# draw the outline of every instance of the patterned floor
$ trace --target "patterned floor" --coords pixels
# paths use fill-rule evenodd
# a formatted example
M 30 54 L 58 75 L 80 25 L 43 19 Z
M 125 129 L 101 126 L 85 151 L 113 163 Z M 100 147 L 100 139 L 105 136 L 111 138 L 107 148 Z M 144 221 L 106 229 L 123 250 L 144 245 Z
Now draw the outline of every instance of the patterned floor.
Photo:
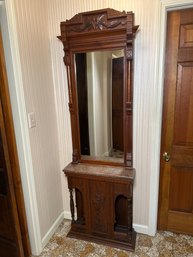
M 169 232 L 161 232 L 157 233 L 155 237 L 145 236 L 147 235 L 138 234 L 137 239 L 136 248 L 134 253 L 127 252 L 122 250 L 116 249 L 79 240 L 72 239 L 66 238 L 68 232 L 70 227 L 70 221 L 64 220 L 48 244 L 44 249 L 42 253 L 39 257 L 193 257 L 193 237 L 185 235 L 179 235 Z

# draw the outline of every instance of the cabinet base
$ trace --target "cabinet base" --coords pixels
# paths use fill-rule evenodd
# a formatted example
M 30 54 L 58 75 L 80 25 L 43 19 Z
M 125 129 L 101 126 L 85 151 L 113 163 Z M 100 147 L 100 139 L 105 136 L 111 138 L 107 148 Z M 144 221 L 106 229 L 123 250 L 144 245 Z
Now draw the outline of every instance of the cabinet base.
M 104 238 L 97 236 L 79 232 L 70 230 L 70 231 L 67 236 L 67 237 L 71 238 L 78 239 L 95 243 L 100 244 L 111 247 L 116 248 L 122 249 L 128 251 L 135 251 L 136 233 L 134 230 L 126 237 L 125 235 L 124 240 L 117 240 L 108 238 Z

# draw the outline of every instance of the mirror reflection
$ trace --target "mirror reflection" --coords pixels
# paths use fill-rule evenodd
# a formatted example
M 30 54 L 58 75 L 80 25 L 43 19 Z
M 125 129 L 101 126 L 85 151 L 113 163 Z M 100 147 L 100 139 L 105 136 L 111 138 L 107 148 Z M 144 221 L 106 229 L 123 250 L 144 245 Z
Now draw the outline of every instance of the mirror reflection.
M 75 54 L 76 78 L 77 91 L 79 115 L 80 141 L 81 145 L 81 155 L 85 158 L 92 158 L 117 162 L 123 162 L 124 158 L 123 153 L 123 88 L 124 81 L 123 58 L 124 53 L 123 50 L 116 50 L 114 51 L 101 51 L 81 53 Z

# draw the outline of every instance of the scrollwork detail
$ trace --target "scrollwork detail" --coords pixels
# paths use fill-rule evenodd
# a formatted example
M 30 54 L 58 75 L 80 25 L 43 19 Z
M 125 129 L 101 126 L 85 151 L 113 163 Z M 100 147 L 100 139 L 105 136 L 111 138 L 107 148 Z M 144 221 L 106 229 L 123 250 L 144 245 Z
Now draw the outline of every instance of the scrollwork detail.
M 120 20 L 118 20 L 106 21 L 106 15 L 104 14 L 101 15 L 88 17 L 85 18 L 84 23 L 83 25 L 77 25 L 77 26 L 70 29 L 70 31 L 77 32 L 81 32 L 93 30 L 100 30 L 114 28 L 120 25 L 124 25 L 127 23 Z
M 102 215 L 104 203 L 104 197 L 101 193 L 97 192 L 95 195 L 95 197 L 92 201 L 92 202 L 95 207 L 96 214 L 95 215 L 95 219 L 94 226 L 96 230 L 101 230 L 102 232 L 103 228 L 103 224 L 102 219 L 103 221 Z

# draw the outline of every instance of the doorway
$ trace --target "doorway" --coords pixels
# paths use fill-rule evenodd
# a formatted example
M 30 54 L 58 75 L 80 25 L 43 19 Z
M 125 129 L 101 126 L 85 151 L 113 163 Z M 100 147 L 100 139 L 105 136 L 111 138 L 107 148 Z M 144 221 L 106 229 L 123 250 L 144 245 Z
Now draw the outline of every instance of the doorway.
M 193 234 L 193 117 L 193 30 L 193 9 L 180 10 L 168 12 L 168 17 L 167 27 L 165 65 L 164 88 L 163 119 L 162 124 L 161 154 L 160 169 L 160 184 L 159 201 L 158 224 L 159 229 L 169 230 L 182 233 Z
M 30 248 L 26 218 L 22 188 L 19 167 L 13 124 L 11 110 L 8 88 L 8 84 L 5 65 L 3 46 L 1 32 L 0 30 L 0 242 L 1 256 L 4 257 L 10 257 L 8 256 L 19 257 L 30 256 Z

